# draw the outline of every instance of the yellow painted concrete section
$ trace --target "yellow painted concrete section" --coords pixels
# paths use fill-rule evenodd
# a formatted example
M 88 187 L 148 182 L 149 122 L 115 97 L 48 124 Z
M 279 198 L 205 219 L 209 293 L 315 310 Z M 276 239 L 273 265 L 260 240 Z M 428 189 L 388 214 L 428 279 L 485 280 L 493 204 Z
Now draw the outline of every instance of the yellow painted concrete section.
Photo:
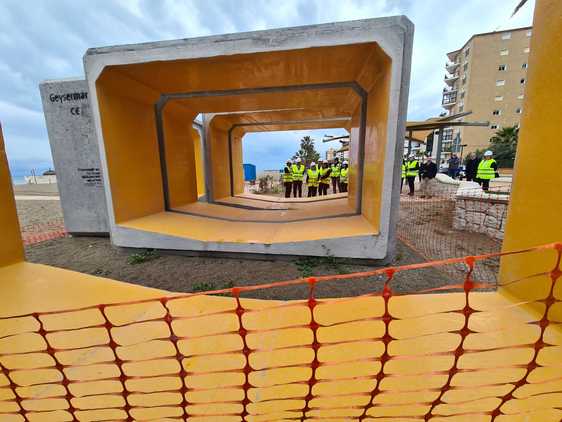
M 161 93 L 226 90 L 253 87 L 268 87 L 357 81 L 368 93 L 376 89 L 377 95 L 370 98 L 372 112 L 369 113 L 367 143 L 386 142 L 386 131 L 379 119 L 386 120 L 387 80 L 389 70 L 388 59 L 376 43 L 303 49 L 165 62 L 155 62 L 106 67 L 96 82 L 115 220 L 121 222 L 163 211 L 163 195 L 157 147 L 153 107 Z M 190 142 L 181 142 L 185 136 L 180 126 L 199 113 L 208 113 L 270 110 L 271 118 L 278 109 L 280 114 L 298 116 L 357 117 L 359 98 L 351 88 L 310 90 L 194 98 L 174 100 L 166 105 L 165 113 L 173 113 L 178 118 L 165 117 L 166 159 L 167 163 L 171 205 L 175 206 L 189 203 L 202 194 L 203 177 L 193 177 L 192 166 L 197 169 L 197 175 L 202 175 L 202 166 L 197 164 L 197 151 Z M 230 169 L 228 162 L 227 127 L 212 124 L 209 133 L 213 194 L 214 199 L 227 198 L 231 193 Z M 374 153 L 384 153 L 384 145 L 370 145 L 364 187 L 363 214 L 377 228 L 379 224 L 381 171 L 380 157 L 373 157 Z M 243 185 L 241 136 L 247 131 L 265 130 L 260 127 L 243 130 L 240 137 L 234 136 L 232 147 L 234 163 L 232 171 L 235 194 L 243 192 Z M 349 185 L 353 185 L 356 169 L 351 168 Z M 246 113 L 245 121 L 263 117 Z M 353 186 L 350 186 L 350 204 L 354 204 Z M 130 166 L 131 154 L 136 166 Z M 348 122 L 344 126 L 349 129 L 353 126 Z M 317 127 L 328 127 L 319 122 Z
M 173 211 L 179 211 L 210 218 L 221 218 L 236 221 L 279 222 L 283 222 L 307 219 L 315 219 L 343 215 L 355 214 L 355 210 L 349 207 L 347 200 L 344 198 L 338 200 L 322 202 L 293 204 L 285 209 L 278 209 L 266 208 L 257 210 L 240 208 L 219 204 L 213 204 L 202 202 L 193 203 L 186 205 L 174 207 Z M 310 224 L 322 224 L 322 221 L 311 221 Z
M 325 205 L 328 205 L 333 202 L 341 203 L 348 195 L 344 193 L 342 194 L 331 194 L 320 197 L 308 198 L 294 198 L 286 199 L 282 197 L 275 197 L 267 195 L 249 194 L 243 194 L 233 197 L 226 198 L 221 200 L 219 204 L 233 204 L 262 209 L 267 209 L 292 210 L 308 208 L 310 204 L 314 204 L 321 203 Z
M 201 142 L 201 137 L 199 131 L 191 127 L 191 138 L 193 142 L 193 146 L 195 159 L 196 172 L 197 186 L 197 195 L 200 196 L 205 194 L 205 186 L 204 165 L 204 161 Z
M 562 240 L 562 173 L 558 165 L 544 165 L 548 163 L 556 163 L 561 150 L 562 121 L 560 117 L 562 108 L 562 26 L 562 2 L 555 0 L 538 0 L 535 12 L 529 62 L 528 81 L 525 91 L 525 98 L 507 222 L 503 246 L 504 250 L 524 248 L 547 242 Z M 528 256 L 522 257 L 513 256 L 503 259 L 501 269 L 502 279 L 517 279 L 536 273 L 545 268 L 551 256 L 533 254 L 532 258 Z M 509 293 L 523 299 L 534 296 L 536 289 L 536 284 L 509 286 Z
M 365 145 L 362 203 L 362 213 L 373 225 L 379 226 L 382 203 L 382 183 L 385 176 L 384 171 L 385 155 L 387 140 L 387 123 L 389 111 L 390 71 L 391 64 L 389 59 L 381 55 L 376 62 L 382 69 L 376 75 L 380 75 L 369 92 L 368 98 L 367 121 Z
M 211 145 L 211 158 L 213 174 L 214 199 L 223 199 L 230 195 L 230 169 L 228 165 L 228 133 L 231 132 L 232 164 L 232 171 L 234 179 L 234 194 L 240 194 L 244 191 L 243 168 L 243 138 L 246 133 L 253 132 L 261 132 L 329 128 L 338 128 L 346 125 L 346 121 L 324 121 L 319 119 L 345 116 L 345 101 L 349 97 L 354 98 L 349 89 L 335 91 L 345 93 L 344 97 L 339 97 L 329 90 L 313 91 L 296 94 L 292 93 L 284 93 L 251 95 L 240 98 L 223 97 L 218 100 L 214 98 L 199 100 L 180 100 L 182 106 L 197 109 L 202 106 L 200 102 L 220 102 L 220 107 L 225 107 L 225 101 L 233 101 L 232 107 L 254 108 L 297 107 L 297 109 L 244 113 L 220 114 L 212 116 L 207 133 L 207 140 Z M 318 120 L 305 123 L 294 123 L 298 119 Z M 280 122 L 274 125 L 264 124 L 258 126 L 254 123 Z M 328 106 L 333 102 L 339 106 L 337 110 Z M 280 165 L 284 164 L 285 158 L 280 157 Z M 302 108 L 303 104 L 310 108 Z M 238 126 L 250 124 L 253 126 Z
M 192 136 L 194 131 L 192 127 L 193 116 L 179 116 L 173 113 L 173 109 L 165 107 L 163 114 L 163 122 L 166 162 L 169 191 L 169 199 L 170 207 L 174 207 L 196 202 L 198 198 L 197 175 L 197 169 L 194 144 L 199 142 L 198 138 L 193 140 Z
M 4 144 L 2 129 L 0 124 L 0 204 L 0 231 L 1 235 L 0 248 L 0 266 L 10 264 L 24 260 L 24 253 L 20 230 L 19 222 L 15 210 L 15 203 L 13 189 Z
M 124 86 L 126 79 L 107 78 L 103 76 L 97 81 L 98 98 L 102 122 L 106 158 L 114 212 L 116 222 L 138 217 L 164 210 L 161 173 L 158 148 L 154 138 L 156 133 L 153 105 L 148 102 L 142 102 L 124 95 L 120 91 Z M 155 101 L 157 97 L 155 93 L 133 81 L 127 93 L 134 93 L 137 97 L 145 93 L 147 100 Z
M 240 194 L 244 192 L 244 182 L 243 159 L 243 141 L 242 136 L 236 134 L 232 134 L 232 158 L 233 174 L 234 184 L 233 182 L 234 189 L 233 194 L 235 195 Z
M 134 79 L 147 85 L 157 87 L 163 92 L 182 92 L 235 89 L 251 86 L 269 86 L 296 85 L 325 82 L 352 81 L 362 71 L 365 60 L 372 49 L 376 47 L 374 43 L 323 47 L 271 52 L 221 56 L 217 57 L 169 62 L 163 67 L 160 62 L 143 63 L 119 66 L 119 69 Z
M 234 222 L 218 220 L 210 218 L 193 216 L 170 212 L 164 212 L 121 223 L 122 227 L 196 240 L 211 242 L 258 243 L 287 243 L 343 237 L 374 235 L 378 234 L 374 227 L 361 215 L 333 219 L 329 218 L 323 219 L 320 224 L 313 224 L 309 221 L 282 223 L 268 223 Z
M 347 197 L 349 195 L 346 193 L 328 194 L 328 195 L 320 197 L 319 196 L 315 197 L 289 198 L 279 197 L 268 195 L 256 194 L 248 193 L 244 193 L 236 196 L 236 198 L 248 199 L 255 201 L 268 202 L 272 202 L 286 206 L 286 205 L 291 204 L 302 204 L 318 202 L 323 202 L 335 200 Z M 227 199 L 231 200 L 232 198 Z

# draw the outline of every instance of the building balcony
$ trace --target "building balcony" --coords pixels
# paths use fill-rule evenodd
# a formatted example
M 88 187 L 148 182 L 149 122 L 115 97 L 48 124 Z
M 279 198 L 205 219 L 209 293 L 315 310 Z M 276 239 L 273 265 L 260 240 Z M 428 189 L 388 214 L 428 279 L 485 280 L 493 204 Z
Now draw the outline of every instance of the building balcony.
M 452 75 L 449 75 L 445 74 L 444 80 L 447 85 L 452 86 L 458 79 L 460 74 L 456 73 Z
M 453 90 L 449 91 L 443 91 L 442 106 L 445 108 L 451 108 L 457 101 L 457 94 L 456 90 Z
M 442 103 L 442 107 L 448 110 L 450 110 L 456 103 L 456 101 L 450 101 L 446 102 L 444 100 Z
M 446 62 L 445 65 L 446 70 L 451 74 L 454 74 L 457 69 L 460 65 L 460 63 L 452 62 Z

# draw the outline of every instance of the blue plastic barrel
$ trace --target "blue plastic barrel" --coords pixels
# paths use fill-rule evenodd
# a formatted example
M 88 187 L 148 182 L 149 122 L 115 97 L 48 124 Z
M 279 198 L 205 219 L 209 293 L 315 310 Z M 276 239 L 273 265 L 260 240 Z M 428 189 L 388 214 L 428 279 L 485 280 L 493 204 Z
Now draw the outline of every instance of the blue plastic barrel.
M 243 164 L 244 177 L 244 181 L 255 181 L 256 179 L 256 166 L 252 164 Z

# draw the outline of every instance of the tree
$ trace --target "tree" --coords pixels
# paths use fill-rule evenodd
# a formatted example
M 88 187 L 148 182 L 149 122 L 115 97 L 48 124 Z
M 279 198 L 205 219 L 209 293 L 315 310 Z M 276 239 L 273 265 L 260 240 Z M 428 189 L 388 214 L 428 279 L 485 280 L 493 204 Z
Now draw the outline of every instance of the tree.
M 494 158 L 497 162 L 499 167 L 513 168 L 517 146 L 518 138 L 518 130 L 517 126 L 512 126 L 510 127 L 504 127 L 497 131 L 494 136 L 490 140 L 490 149 L 494 154 Z
M 301 140 L 300 146 L 300 150 L 293 155 L 292 159 L 300 158 L 302 162 L 305 166 L 309 166 L 311 162 L 318 162 L 320 158 L 320 154 L 315 150 L 314 141 L 310 136 L 304 136 Z

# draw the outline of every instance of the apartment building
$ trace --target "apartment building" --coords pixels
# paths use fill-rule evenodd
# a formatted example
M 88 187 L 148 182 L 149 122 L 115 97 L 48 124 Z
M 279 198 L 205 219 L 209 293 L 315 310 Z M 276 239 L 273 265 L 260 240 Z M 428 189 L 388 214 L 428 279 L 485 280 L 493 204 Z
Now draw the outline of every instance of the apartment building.
M 458 127 L 444 129 L 443 152 L 460 152 L 462 145 L 466 145 L 464 153 L 485 148 L 489 145 L 489 140 L 500 127 L 519 125 L 522 111 L 528 64 L 532 26 L 501 31 L 474 35 L 459 49 L 447 54 L 445 81 L 446 86 L 443 90 L 442 105 L 450 115 L 468 111 L 472 111 L 471 115 L 465 117 L 465 121 L 490 121 L 490 127 Z

